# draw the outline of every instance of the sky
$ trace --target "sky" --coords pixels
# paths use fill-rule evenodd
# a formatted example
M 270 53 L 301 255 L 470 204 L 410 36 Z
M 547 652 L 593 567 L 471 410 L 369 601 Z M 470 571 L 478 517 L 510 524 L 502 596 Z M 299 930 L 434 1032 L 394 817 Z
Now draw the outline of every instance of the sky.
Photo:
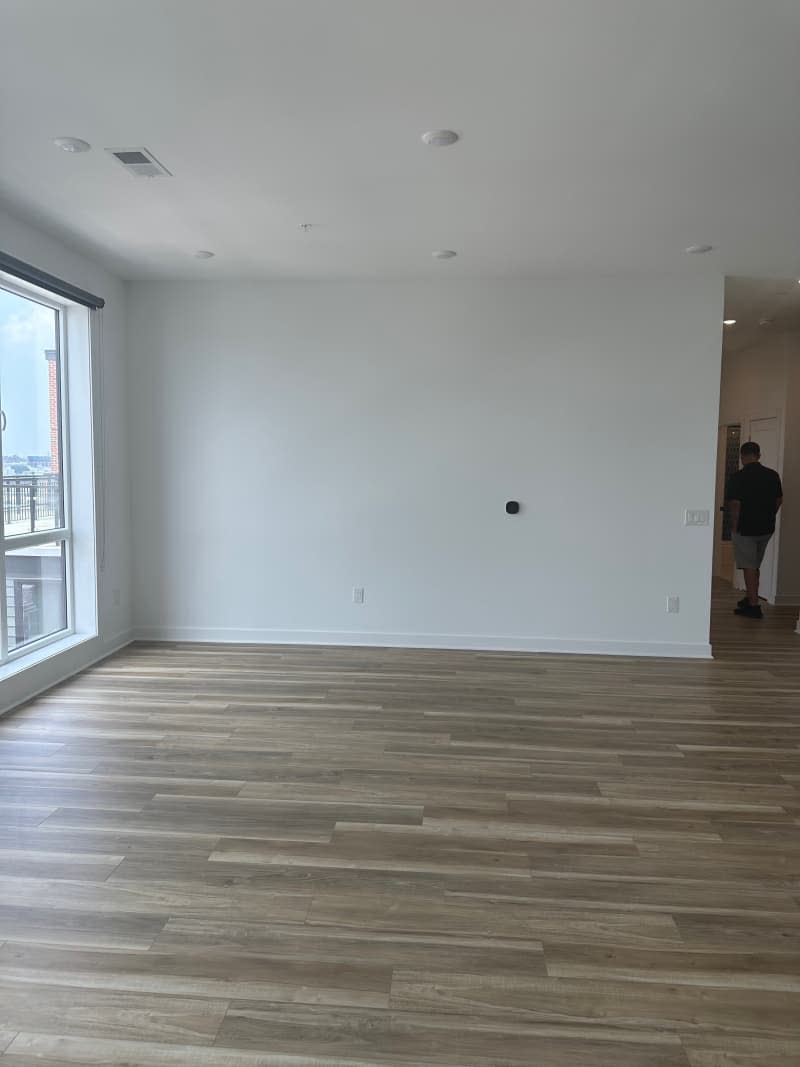
M 51 309 L 0 288 L 0 405 L 6 416 L 6 429 L 2 436 L 3 455 L 50 455 L 50 441 L 48 367 L 44 350 L 55 348 L 56 313 Z

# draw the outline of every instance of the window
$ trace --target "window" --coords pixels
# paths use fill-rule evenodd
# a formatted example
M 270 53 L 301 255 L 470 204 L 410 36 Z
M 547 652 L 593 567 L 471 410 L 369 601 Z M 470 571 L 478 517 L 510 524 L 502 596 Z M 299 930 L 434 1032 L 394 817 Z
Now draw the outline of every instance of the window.
M 72 575 L 73 541 L 70 524 L 68 424 L 66 406 L 66 305 L 1 284 L 0 291 L 0 473 L 2 477 L 2 514 L 0 518 L 0 587 L 5 591 L 0 620 L 0 665 L 23 656 L 53 640 L 64 637 L 74 629 Z

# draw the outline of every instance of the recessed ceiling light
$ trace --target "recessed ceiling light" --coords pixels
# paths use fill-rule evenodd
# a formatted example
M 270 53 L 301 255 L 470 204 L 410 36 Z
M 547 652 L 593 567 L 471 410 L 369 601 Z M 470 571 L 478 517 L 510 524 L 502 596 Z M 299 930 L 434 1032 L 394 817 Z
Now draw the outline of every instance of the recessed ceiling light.
M 89 151 L 91 147 L 89 143 L 82 139 L 70 137 L 60 137 L 55 139 L 53 143 L 58 147 L 67 152 L 72 153 L 80 153 Z
M 722 321 L 725 326 L 731 326 L 735 324 L 736 324 L 737 319 L 727 319 Z
M 446 147 L 456 143 L 459 139 L 459 134 L 454 131 L 445 129 L 429 130 L 421 135 L 421 139 L 427 145 L 437 147 Z
M 454 250 L 437 250 L 432 252 L 432 257 L 438 260 L 445 260 L 454 258 L 457 254 Z
M 706 244 L 695 244 L 687 247 L 685 251 L 690 254 L 703 254 L 712 251 L 713 246 Z
M 214 257 L 215 253 L 209 250 L 198 250 L 193 253 L 195 258 L 202 259 L 209 259 Z

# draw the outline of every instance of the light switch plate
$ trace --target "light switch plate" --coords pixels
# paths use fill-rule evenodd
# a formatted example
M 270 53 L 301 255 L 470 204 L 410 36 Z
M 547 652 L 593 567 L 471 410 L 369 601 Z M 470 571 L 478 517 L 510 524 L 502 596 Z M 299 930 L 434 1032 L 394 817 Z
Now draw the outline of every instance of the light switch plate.
M 685 513 L 685 519 L 684 521 L 686 526 L 708 526 L 710 521 L 710 513 L 708 509 L 687 509 Z

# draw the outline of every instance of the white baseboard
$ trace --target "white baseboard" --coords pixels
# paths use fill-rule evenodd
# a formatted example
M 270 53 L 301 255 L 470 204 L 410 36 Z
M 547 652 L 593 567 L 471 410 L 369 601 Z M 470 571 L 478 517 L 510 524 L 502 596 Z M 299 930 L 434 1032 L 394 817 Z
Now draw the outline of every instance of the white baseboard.
M 185 627 L 142 626 L 134 629 L 134 639 L 142 641 L 172 642 L 343 646 L 544 653 L 615 656 L 712 659 L 711 646 L 707 643 L 695 643 L 628 641 L 610 641 L 590 639 L 573 640 L 549 638 L 465 634 L 376 633 L 372 632 L 291 630 Z
M 107 658 L 130 644 L 135 640 L 133 629 L 128 629 L 117 634 L 103 641 L 104 649 L 91 664 L 87 664 L 87 667 L 95 664 L 103 659 Z

